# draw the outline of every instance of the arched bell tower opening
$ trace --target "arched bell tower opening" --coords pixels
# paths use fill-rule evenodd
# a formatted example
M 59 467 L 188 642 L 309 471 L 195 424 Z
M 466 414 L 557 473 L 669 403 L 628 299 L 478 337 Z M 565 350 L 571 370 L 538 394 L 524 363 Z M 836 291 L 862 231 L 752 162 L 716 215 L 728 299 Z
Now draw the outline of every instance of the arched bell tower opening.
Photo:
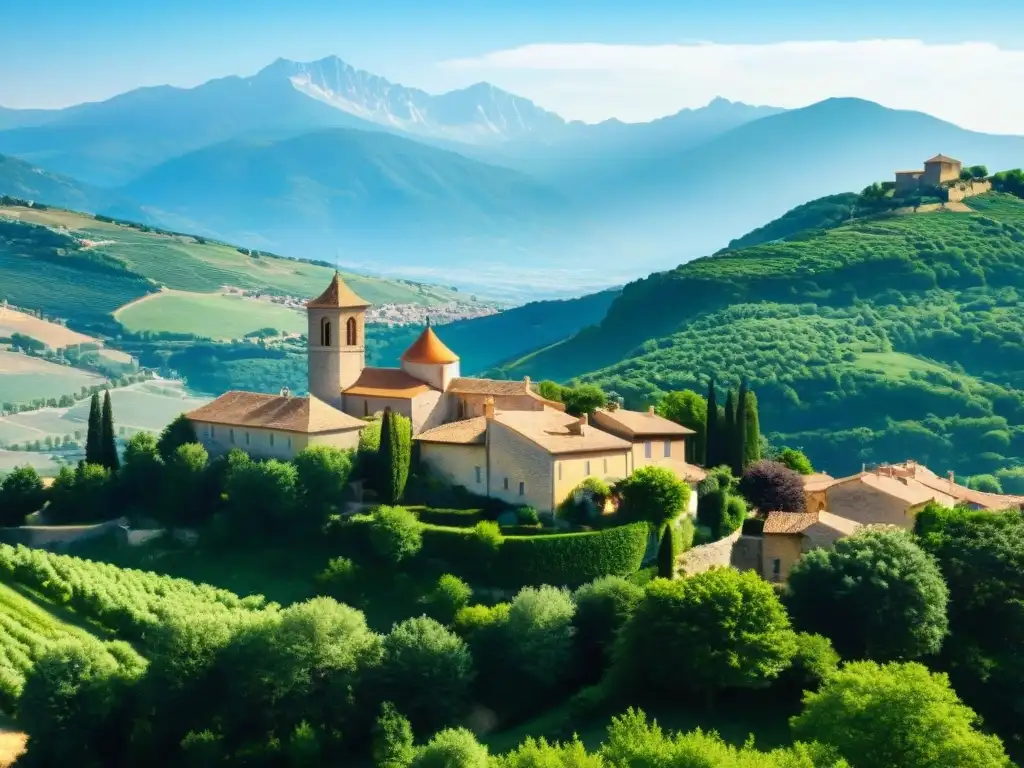
M 342 392 L 357 380 L 365 367 L 365 348 L 362 342 L 365 326 L 365 311 L 371 305 L 360 297 L 336 274 L 322 295 L 307 303 L 308 329 L 307 339 L 308 357 L 308 387 L 310 394 L 341 409 L 343 401 Z M 345 332 L 344 337 L 340 335 L 343 328 Z

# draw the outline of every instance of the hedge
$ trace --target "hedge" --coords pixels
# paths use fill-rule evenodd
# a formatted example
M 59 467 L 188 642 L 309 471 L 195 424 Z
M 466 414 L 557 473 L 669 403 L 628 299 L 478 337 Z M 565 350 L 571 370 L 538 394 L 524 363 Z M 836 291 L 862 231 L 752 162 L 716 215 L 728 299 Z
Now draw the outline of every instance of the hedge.
M 444 509 L 428 507 L 414 508 L 410 508 L 418 515 L 421 522 L 438 526 L 471 528 L 482 520 L 487 519 L 482 509 Z
M 480 585 L 513 588 L 545 584 L 574 587 L 605 575 L 629 575 L 640 569 L 647 545 L 650 526 L 643 522 L 591 532 L 544 534 L 505 537 L 496 551 L 488 547 L 471 528 L 423 524 L 423 546 L 416 559 L 420 564 L 433 560 L 443 561 L 447 572 Z M 368 534 L 370 516 L 358 516 L 330 528 L 338 553 L 359 560 L 372 555 Z

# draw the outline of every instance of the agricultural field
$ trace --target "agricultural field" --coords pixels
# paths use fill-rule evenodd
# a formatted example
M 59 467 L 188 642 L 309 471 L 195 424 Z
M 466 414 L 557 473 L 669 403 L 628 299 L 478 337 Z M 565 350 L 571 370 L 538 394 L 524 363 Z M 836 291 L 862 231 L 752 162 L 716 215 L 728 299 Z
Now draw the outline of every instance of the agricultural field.
M 180 382 L 157 379 L 110 390 L 116 429 L 130 435 L 140 431 L 158 432 L 178 415 L 202 405 L 208 400 L 190 396 Z M 0 445 L 18 445 L 51 437 L 63 440 L 67 435 L 77 442 L 82 441 L 87 430 L 89 400 L 83 400 L 68 408 L 48 408 L 0 417 Z M 14 452 L 13 463 L 24 464 L 31 457 L 43 455 L 33 452 Z M 0 471 L 6 462 L 0 455 Z
M 252 331 L 270 327 L 290 333 L 305 333 L 307 321 L 304 315 L 298 311 L 266 300 L 251 299 L 229 294 L 190 293 L 179 291 L 164 291 L 148 296 L 118 310 L 114 316 L 131 332 L 141 331 L 187 333 L 219 340 L 237 339 Z
M 0 479 L 17 467 L 32 466 L 43 479 L 56 477 L 63 463 L 56 454 L 45 452 L 38 452 L 12 451 L 0 448 Z
M 226 285 L 249 289 L 266 289 L 297 296 L 317 296 L 329 282 L 334 269 L 281 257 L 261 255 L 256 257 L 240 252 L 236 247 L 187 235 L 167 235 L 95 220 L 89 215 L 52 209 L 40 210 L 18 207 L 0 207 L 0 215 L 35 224 L 66 229 L 91 247 L 122 260 L 130 270 L 172 290 L 206 293 L 216 292 Z M 450 289 L 406 281 L 343 273 L 343 277 L 358 294 L 373 304 L 395 303 L 442 304 L 467 298 Z
M 81 388 L 104 384 L 105 379 L 99 375 L 79 369 L 14 352 L 0 351 L 0 403 L 5 402 L 15 403 L 28 402 L 38 398 L 54 398 L 79 392 Z
M 65 326 L 36 317 L 4 306 L 0 306 L 0 336 L 9 336 L 15 333 L 31 337 L 55 349 L 86 343 L 100 343 L 94 338 L 71 330 Z

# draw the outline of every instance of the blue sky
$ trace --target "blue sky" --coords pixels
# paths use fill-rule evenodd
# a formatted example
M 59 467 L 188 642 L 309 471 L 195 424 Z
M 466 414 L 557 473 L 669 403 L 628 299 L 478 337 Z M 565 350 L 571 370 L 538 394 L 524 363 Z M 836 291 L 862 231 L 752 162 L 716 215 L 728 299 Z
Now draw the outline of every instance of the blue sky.
M 949 86 L 981 107 L 1005 88 L 1021 93 L 1019 75 L 1003 72 L 1024 49 L 1024 0 L 900 0 L 861 0 L 855 4 L 802 0 L 452 0 L 284 1 L 278 0 L 34 0 L 5 4 L 0 32 L 0 106 L 51 107 L 104 98 L 144 84 L 192 86 L 217 76 L 251 73 L 278 57 L 310 61 L 330 54 L 396 81 L 438 92 L 486 78 L 570 117 L 645 119 L 699 103 L 710 95 L 791 106 L 817 98 L 831 86 L 852 92 L 828 94 L 872 96 L 872 82 L 886 79 L 886 66 L 904 74 L 961 58 L 958 45 L 971 41 L 990 44 L 984 54 L 961 57 L 974 61 L 969 72 Z M 926 86 L 913 78 L 899 86 L 878 84 L 876 100 L 918 109 L 913 94 Z M 847 47 L 787 48 L 779 45 L 799 41 L 841 42 Z M 1006 114 L 1004 129 L 1024 128 L 1024 115 Z M 891 44 L 912 39 L 926 44 L 911 51 Z M 987 78 L 985 94 L 971 93 L 971 84 Z M 776 83 L 768 81 L 766 71 L 777 71 Z M 547 64 L 536 66 L 538 52 Z

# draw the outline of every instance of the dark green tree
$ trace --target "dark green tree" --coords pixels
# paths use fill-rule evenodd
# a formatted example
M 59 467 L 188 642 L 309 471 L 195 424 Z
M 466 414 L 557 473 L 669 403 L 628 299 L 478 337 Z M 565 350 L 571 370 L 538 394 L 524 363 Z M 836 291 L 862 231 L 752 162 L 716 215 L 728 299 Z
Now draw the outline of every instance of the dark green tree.
M 90 464 L 95 464 L 106 466 L 104 459 L 102 410 L 99 392 L 94 392 L 91 398 L 86 441 L 85 461 Z
M 720 462 L 719 431 L 719 417 L 714 380 L 710 378 L 708 383 L 707 410 L 705 434 L 705 467 L 717 466 Z
M 741 476 L 746 464 L 747 414 L 747 404 L 748 388 L 745 378 L 741 383 L 736 402 L 734 434 L 731 442 L 733 446 L 734 454 L 732 465 L 734 475 Z
M 734 395 L 731 389 L 727 393 L 724 408 L 723 418 L 720 433 L 720 463 L 734 468 L 736 463 L 735 450 L 736 420 L 736 405 Z
M 372 735 L 372 754 L 375 766 L 379 768 L 407 768 L 415 755 L 414 739 L 410 723 L 394 706 L 391 702 L 384 702 L 381 707 L 381 712 L 376 721 Z
M 119 483 L 121 496 L 126 506 L 133 507 L 140 510 L 151 509 L 155 507 L 162 481 L 164 463 L 159 454 L 154 436 L 145 432 L 138 432 L 128 440 L 125 448 L 124 461 L 119 473 Z
M 43 483 L 33 466 L 17 467 L 5 477 L 0 485 L 0 526 L 19 526 L 23 524 L 26 516 L 38 510 L 44 504 L 46 496 Z
M 618 514 L 622 520 L 631 522 L 646 521 L 654 525 L 656 531 L 665 523 L 678 517 L 687 507 L 691 490 L 688 484 L 683 481 L 673 472 L 667 468 L 655 466 L 646 466 L 638 469 L 629 476 L 616 484 L 613 492 L 620 499 Z
M 813 550 L 805 555 L 790 571 L 785 602 L 795 624 L 799 629 L 828 636 L 838 652 L 845 658 L 873 659 L 878 661 L 909 660 L 938 653 L 948 629 L 947 607 L 949 592 L 934 558 L 923 551 L 908 532 L 900 530 L 867 530 L 837 542 L 834 548 Z
M 604 407 L 607 403 L 606 394 L 597 386 L 593 384 L 584 384 L 573 387 L 563 387 L 561 393 L 561 400 L 566 406 L 566 412 L 572 415 L 579 416 L 585 414 L 592 414 L 596 409 Z
M 394 504 L 401 500 L 408 478 L 411 462 L 411 425 L 410 420 L 386 407 L 381 426 L 381 440 L 378 452 L 378 465 L 379 475 L 378 492 L 385 503 Z
M 576 658 L 581 676 L 588 682 L 596 682 L 603 674 L 610 662 L 615 638 L 623 625 L 631 618 L 644 594 L 643 588 L 620 576 L 606 576 L 584 585 L 573 594 L 577 609 L 572 620 L 576 630 L 574 637 Z
M 158 440 L 157 445 L 160 454 L 165 462 L 170 460 L 181 445 L 198 442 L 198 438 L 191 422 L 183 412 L 164 428 Z
M 102 411 L 102 424 L 101 441 L 102 459 L 101 463 L 113 472 L 118 470 L 120 463 L 117 448 L 111 398 L 108 389 L 104 396 Z
M 309 446 L 295 456 L 294 463 L 297 471 L 298 513 L 296 521 L 310 528 L 317 528 L 323 524 L 329 515 L 338 511 L 354 467 L 354 453 L 323 445 Z
M 660 578 L 671 579 L 675 576 L 675 568 L 676 554 L 671 529 L 671 522 L 664 526 L 662 533 L 658 551 L 657 560 L 658 575 Z

